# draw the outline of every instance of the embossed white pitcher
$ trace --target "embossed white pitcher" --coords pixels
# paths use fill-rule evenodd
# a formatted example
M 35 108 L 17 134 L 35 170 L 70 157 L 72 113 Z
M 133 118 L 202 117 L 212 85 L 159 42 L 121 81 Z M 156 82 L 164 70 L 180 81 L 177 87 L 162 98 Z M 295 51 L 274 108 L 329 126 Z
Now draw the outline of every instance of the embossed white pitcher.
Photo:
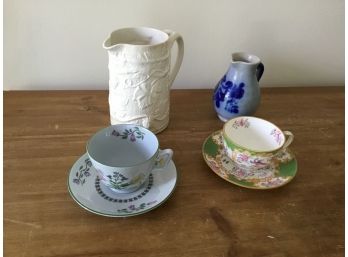
M 140 27 L 138 28 L 124 28 L 112 32 L 103 44 L 104 49 L 108 50 L 109 62 L 109 100 L 111 124 L 118 124 L 123 123 L 137 124 L 147 128 L 156 133 L 160 132 L 166 128 L 169 122 L 170 96 L 170 88 L 180 68 L 183 59 L 184 45 L 182 37 L 176 32 L 168 30 L 163 31 L 151 28 Z M 178 45 L 177 58 L 173 68 L 171 71 L 171 50 L 175 41 Z

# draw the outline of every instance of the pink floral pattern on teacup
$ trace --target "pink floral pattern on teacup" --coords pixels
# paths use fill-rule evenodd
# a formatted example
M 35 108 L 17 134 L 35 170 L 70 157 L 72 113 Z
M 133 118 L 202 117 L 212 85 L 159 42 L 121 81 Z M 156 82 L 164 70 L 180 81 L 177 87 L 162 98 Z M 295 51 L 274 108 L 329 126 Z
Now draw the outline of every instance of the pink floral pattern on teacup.
M 225 145 L 224 149 L 227 156 L 236 163 L 242 167 L 250 169 L 253 168 L 259 169 L 260 168 L 270 165 L 272 160 L 273 154 L 263 154 L 262 156 L 258 155 L 259 156 L 254 156 L 248 151 L 243 151 L 236 149 L 235 148 L 232 152 L 232 149 L 226 146 L 226 142 L 223 139 L 223 144 Z
M 232 161 L 232 163 L 227 156 L 221 156 L 221 166 L 225 168 L 225 169 L 229 171 L 229 174 L 231 174 L 237 178 L 239 180 L 247 180 L 254 181 L 262 180 L 268 178 L 273 177 L 275 171 L 274 167 L 269 165 L 258 169 L 246 169 L 239 165 L 235 165 L 237 164 Z
M 271 137 L 272 135 L 275 141 L 276 141 L 278 145 L 281 145 L 284 139 L 283 133 L 279 130 L 277 129 L 273 129 L 270 133 Z
M 238 129 L 239 127 L 248 128 L 250 125 L 250 121 L 249 123 L 248 118 L 241 118 L 236 120 L 235 120 L 232 125 L 233 128 Z
M 255 168 L 257 169 L 268 166 L 272 164 L 272 159 L 273 155 L 266 155 L 261 157 L 259 156 L 253 156 L 247 151 L 243 152 L 239 152 L 239 151 L 235 149 L 234 151 L 231 151 L 231 155 L 227 154 L 234 162 L 243 167 L 248 169 Z

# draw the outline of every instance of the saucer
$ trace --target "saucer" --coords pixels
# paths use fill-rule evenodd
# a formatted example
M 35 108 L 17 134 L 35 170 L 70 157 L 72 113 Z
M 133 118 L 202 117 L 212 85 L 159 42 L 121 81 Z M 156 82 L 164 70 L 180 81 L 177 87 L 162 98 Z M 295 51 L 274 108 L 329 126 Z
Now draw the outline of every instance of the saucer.
M 129 193 L 117 194 L 105 186 L 100 180 L 87 154 L 86 153 L 77 160 L 71 169 L 68 179 L 68 186 L 69 192 L 73 199 L 83 208 L 93 213 L 104 216 L 113 217 L 125 217 L 138 215 L 149 211 L 159 206 L 168 199 L 174 190 L 177 180 L 177 172 L 174 162 L 171 160 L 166 168 L 151 172 L 148 179 L 142 187 L 133 193 Z
M 209 136 L 204 142 L 202 150 L 204 159 L 210 168 L 219 176 L 229 182 L 239 186 L 254 189 L 271 189 L 283 186 L 291 181 L 295 177 L 297 170 L 297 162 L 292 152 L 288 149 L 281 155 L 279 164 L 273 166 L 271 165 L 264 168 L 256 169 L 247 169 L 240 167 L 224 154 L 225 153 L 221 136 L 222 131 L 216 131 Z

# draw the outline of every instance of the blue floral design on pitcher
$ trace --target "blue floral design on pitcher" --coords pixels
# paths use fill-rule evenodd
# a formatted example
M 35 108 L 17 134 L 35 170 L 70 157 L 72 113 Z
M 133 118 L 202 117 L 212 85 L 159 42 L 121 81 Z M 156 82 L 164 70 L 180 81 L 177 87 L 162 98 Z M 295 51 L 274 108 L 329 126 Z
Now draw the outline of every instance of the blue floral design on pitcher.
M 226 75 L 220 80 L 219 84 L 214 93 L 214 98 L 215 104 L 217 108 L 220 108 L 221 103 L 225 102 L 225 104 L 224 109 L 229 112 L 232 113 L 239 113 L 239 109 L 238 104 L 239 100 L 243 97 L 245 91 L 244 90 L 245 85 L 242 81 L 239 85 L 233 83 L 232 81 L 226 80 Z

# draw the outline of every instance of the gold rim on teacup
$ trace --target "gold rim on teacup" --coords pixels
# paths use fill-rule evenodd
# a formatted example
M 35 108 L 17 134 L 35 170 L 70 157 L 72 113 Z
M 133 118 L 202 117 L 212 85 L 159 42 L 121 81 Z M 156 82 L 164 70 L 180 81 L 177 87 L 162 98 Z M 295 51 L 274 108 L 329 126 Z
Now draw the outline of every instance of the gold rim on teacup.
M 290 131 L 283 131 L 276 125 L 266 120 L 260 118 L 249 116 L 241 116 L 229 120 L 224 126 L 222 135 L 225 151 L 228 157 L 238 164 L 247 168 L 259 168 L 274 164 L 277 162 L 277 154 L 281 152 L 289 146 L 293 140 L 294 136 Z

